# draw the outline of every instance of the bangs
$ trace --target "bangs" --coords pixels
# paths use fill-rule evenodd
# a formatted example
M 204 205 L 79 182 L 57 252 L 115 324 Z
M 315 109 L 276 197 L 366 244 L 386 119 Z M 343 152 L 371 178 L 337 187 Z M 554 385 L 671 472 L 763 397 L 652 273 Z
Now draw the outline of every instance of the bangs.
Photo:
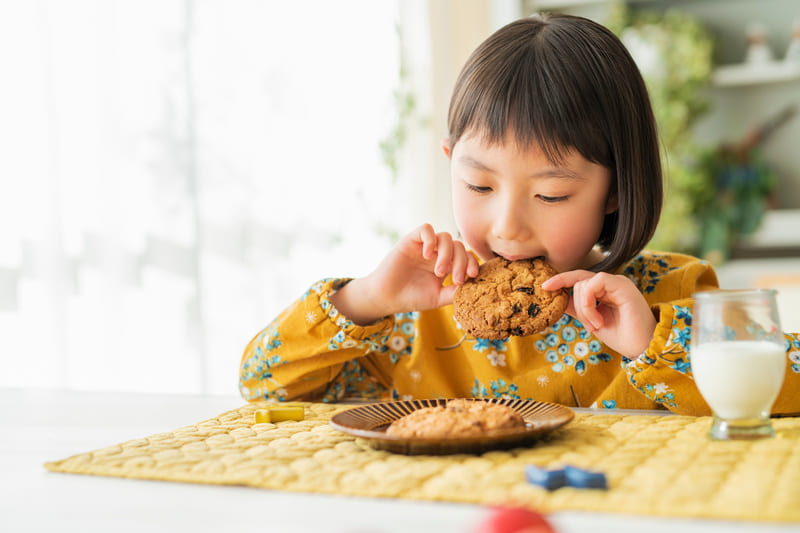
M 525 150 L 537 144 L 549 160 L 559 164 L 572 147 L 588 160 L 613 169 L 610 141 L 595 125 L 607 122 L 602 116 L 602 100 L 590 73 L 581 72 L 581 62 L 571 57 L 576 52 L 572 44 L 560 43 L 558 32 L 538 19 L 527 19 L 514 31 L 507 31 L 502 35 L 495 34 L 473 53 L 464 68 L 454 92 L 448 116 L 451 147 L 465 134 L 475 133 L 487 144 L 504 143 L 511 132 L 518 146 Z M 538 26 L 536 33 L 531 36 L 531 24 Z

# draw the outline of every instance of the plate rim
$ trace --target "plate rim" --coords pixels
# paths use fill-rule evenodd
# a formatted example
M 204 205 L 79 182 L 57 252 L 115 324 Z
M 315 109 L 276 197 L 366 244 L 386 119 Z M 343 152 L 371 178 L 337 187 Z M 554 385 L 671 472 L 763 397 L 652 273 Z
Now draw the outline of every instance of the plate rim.
M 447 398 L 421 398 L 409 400 L 394 400 L 369 403 L 344 409 L 333 415 L 329 421 L 329 425 L 335 429 L 344 433 L 361 438 L 389 443 L 410 443 L 422 445 L 431 445 L 440 444 L 451 445 L 479 443 L 489 444 L 495 441 L 501 442 L 508 439 L 532 436 L 564 426 L 573 420 L 575 416 L 575 412 L 567 406 L 553 402 L 510 398 L 462 398 L 451 397 Z M 507 405 L 507 402 L 523 402 L 558 410 L 565 419 L 552 427 L 544 427 L 528 426 L 530 420 L 526 419 L 526 427 L 501 430 L 495 430 L 489 434 L 478 436 L 473 435 L 463 436 L 437 437 L 405 437 L 394 435 L 388 435 L 383 431 L 356 428 L 339 423 L 335 419 L 341 415 L 384 405 L 408 404 L 412 402 L 437 402 L 433 405 L 440 405 L 456 399 L 462 399 Z M 421 405 L 415 408 L 411 412 L 430 406 Z

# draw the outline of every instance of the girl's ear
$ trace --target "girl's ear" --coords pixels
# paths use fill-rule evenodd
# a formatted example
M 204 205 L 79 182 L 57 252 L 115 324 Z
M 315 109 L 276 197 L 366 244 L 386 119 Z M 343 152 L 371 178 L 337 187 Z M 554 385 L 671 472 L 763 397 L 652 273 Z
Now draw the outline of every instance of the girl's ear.
M 444 153 L 448 159 L 451 159 L 451 150 L 450 139 L 446 138 L 441 141 L 441 146 Z
M 606 201 L 606 207 L 605 214 L 610 214 L 618 210 L 618 197 L 616 188 L 610 192 Z

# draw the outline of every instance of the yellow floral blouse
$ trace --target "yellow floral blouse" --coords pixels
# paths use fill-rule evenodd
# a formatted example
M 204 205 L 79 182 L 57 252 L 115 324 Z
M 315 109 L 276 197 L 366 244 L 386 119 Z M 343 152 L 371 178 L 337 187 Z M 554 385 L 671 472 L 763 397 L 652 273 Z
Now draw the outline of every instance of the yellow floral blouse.
M 556 324 L 539 334 L 497 341 L 467 337 L 453 317 L 452 305 L 429 311 L 396 314 L 369 326 L 358 326 L 337 311 L 328 298 L 350 280 L 330 278 L 317 283 L 256 336 L 245 349 L 240 368 L 240 392 L 247 400 L 270 399 L 282 400 L 302 399 L 335 402 L 347 397 L 394 399 L 467 397 L 486 398 L 512 397 L 552 402 L 580 407 L 643 409 L 667 409 L 680 414 L 711 414 L 694 384 L 688 350 L 691 334 L 692 292 L 718 288 L 716 274 L 708 263 L 685 255 L 643 252 L 618 271 L 634 281 L 646 298 L 658 322 L 653 340 L 645 352 L 634 361 L 618 354 L 586 330 L 578 320 L 566 314 Z M 785 334 L 787 369 L 783 388 L 774 406 L 773 413 L 800 413 L 800 335 Z

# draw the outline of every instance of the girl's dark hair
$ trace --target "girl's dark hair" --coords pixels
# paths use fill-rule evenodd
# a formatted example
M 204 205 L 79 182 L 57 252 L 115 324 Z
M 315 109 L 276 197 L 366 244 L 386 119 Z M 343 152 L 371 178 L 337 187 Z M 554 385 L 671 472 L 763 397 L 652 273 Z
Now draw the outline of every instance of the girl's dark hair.
M 510 23 L 493 34 L 473 52 L 459 75 L 450 104 L 448 119 L 450 150 L 468 132 L 477 132 L 488 144 L 503 143 L 509 131 L 513 132 L 520 148 L 528 148 L 536 142 L 551 161 L 558 163 L 571 148 L 588 160 L 611 170 L 611 193 L 617 193 L 618 210 L 606 216 L 598 242 L 608 255 L 591 270 L 613 272 L 638 254 L 651 238 L 658 222 L 662 203 L 662 174 L 656 125 L 645 84 L 635 63 L 620 40 L 606 28 L 588 19 L 566 15 L 539 15 Z

